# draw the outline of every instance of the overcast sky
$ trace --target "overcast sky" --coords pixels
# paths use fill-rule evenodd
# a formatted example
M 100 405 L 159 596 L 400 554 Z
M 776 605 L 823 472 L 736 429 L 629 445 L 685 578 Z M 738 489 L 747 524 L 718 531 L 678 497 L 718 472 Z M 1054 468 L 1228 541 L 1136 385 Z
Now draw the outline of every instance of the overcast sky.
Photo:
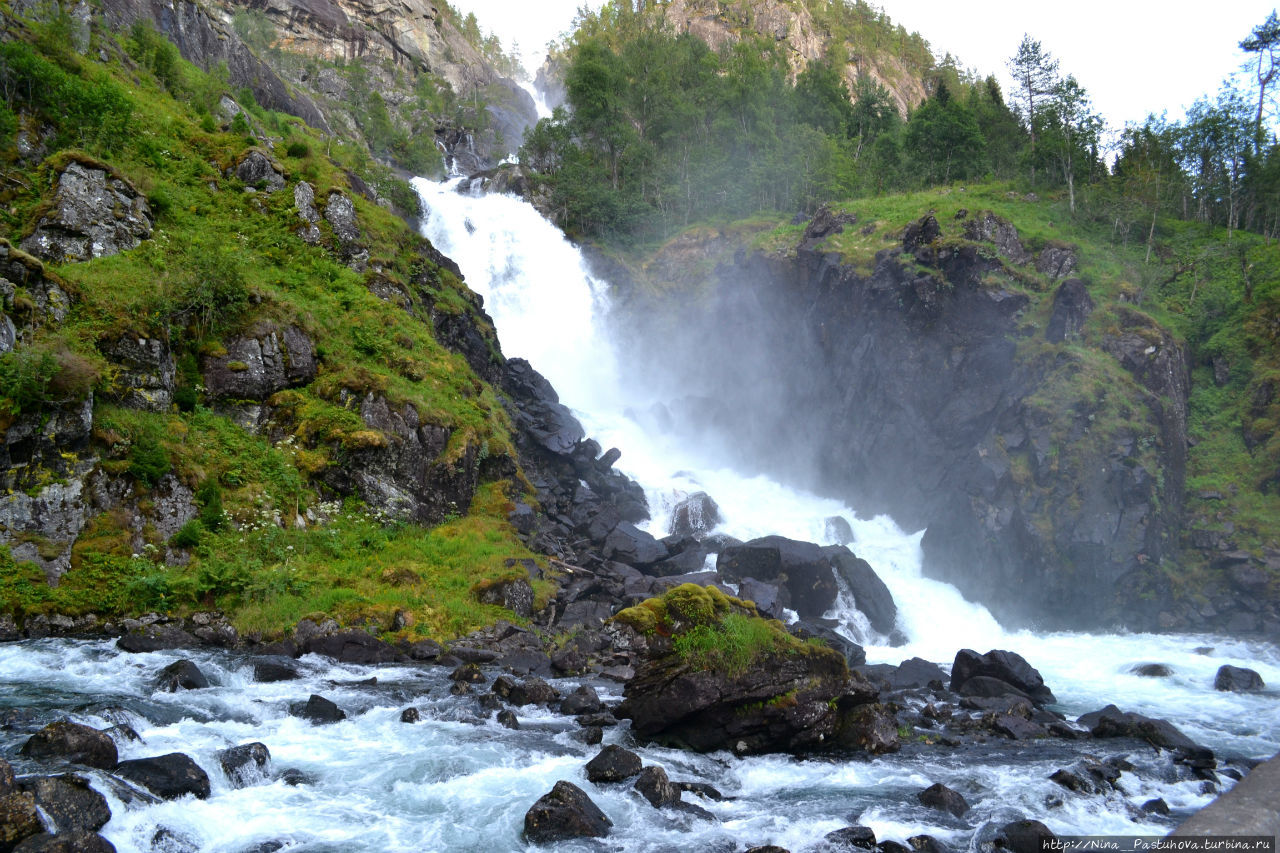
M 922 34 L 938 57 L 950 51 L 964 67 L 997 74 L 1008 90 L 1006 64 L 1026 31 L 1061 61 L 1061 72 L 1074 74 L 1092 96 L 1097 108 L 1115 128 L 1165 110 L 1175 119 L 1201 94 L 1215 95 L 1222 81 L 1244 61 L 1237 44 L 1275 8 L 1276 0 L 1217 0 L 1207 3 L 1167 3 L 1154 0 L 1075 0 L 1071 3 L 1031 3 L 1021 0 L 882 0 L 881 4 L 895 23 Z M 516 41 L 530 66 L 538 64 L 547 42 L 568 29 L 582 0 L 450 0 L 462 12 L 474 11 L 484 31 L 497 33 L 507 48 Z M 598 9 L 602 0 L 587 0 L 585 4 Z

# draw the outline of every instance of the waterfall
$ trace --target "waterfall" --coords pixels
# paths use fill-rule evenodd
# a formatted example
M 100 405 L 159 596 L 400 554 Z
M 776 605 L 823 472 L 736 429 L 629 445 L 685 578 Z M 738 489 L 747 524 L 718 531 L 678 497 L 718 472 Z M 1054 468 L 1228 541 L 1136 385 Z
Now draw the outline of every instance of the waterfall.
M 1252 667 L 1269 683 L 1280 683 L 1280 650 L 1271 644 L 1220 637 L 1171 635 L 1055 633 L 1005 630 L 982 605 L 965 600 L 954 587 L 922 576 L 919 531 L 903 531 L 887 517 L 861 518 L 855 508 L 801 491 L 762 475 L 746 476 L 717 460 L 715 436 L 680 434 L 677 419 L 662 416 L 668 403 L 619 364 L 606 332 L 610 307 L 608 283 L 593 276 L 579 250 L 527 202 L 511 196 L 462 196 L 452 184 L 416 180 L 426 211 L 424 234 L 459 264 L 470 287 L 484 297 L 506 355 L 526 358 L 553 383 L 561 397 L 603 447 L 617 446 L 623 452 L 617 467 L 644 485 L 653 517 L 647 528 L 656 536 L 666 535 L 671 508 L 687 494 L 704 490 L 719 504 L 724 521 L 716 530 L 743 540 L 773 534 L 830 545 L 825 519 L 839 515 L 850 521 L 855 537 L 848 547 L 869 563 L 888 586 L 899 606 L 898 627 L 909 642 L 894 649 L 872 634 L 867 661 L 896 664 L 912 655 L 948 665 L 960 648 L 1014 650 L 1039 669 L 1069 712 L 1083 713 L 1113 702 L 1128 710 L 1177 720 L 1193 739 L 1250 754 L 1269 754 L 1280 747 L 1280 712 L 1270 700 L 1213 691 L 1213 674 L 1222 663 Z M 1166 662 L 1176 673 L 1169 679 L 1140 678 L 1128 670 L 1142 662 Z M 847 626 L 850 636 L 868 634 L 864 621 L 847 609 L 833 614 Z M 1195 652 L 1213 646 L 1212 657 Z

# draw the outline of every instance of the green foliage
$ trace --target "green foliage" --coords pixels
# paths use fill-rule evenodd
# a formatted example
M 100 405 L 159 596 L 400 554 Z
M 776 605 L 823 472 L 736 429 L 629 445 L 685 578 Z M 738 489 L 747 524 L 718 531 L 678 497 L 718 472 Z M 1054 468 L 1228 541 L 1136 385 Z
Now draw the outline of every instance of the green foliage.
M 648 635 L 671 637 L 673 651 L 693 668 L 714 670 L 735 677 L 777 655 L 816 654 L 835 655 L 826 646 L 808 644 L 788 633 L 780 622 L 761 618 L 750 604 L 728 596 L 713 586 L 703 587 L 684 583 L 663 594 L 621 611 L 613 618 Z
M 180 85 L 180 55 L 176 46 L 157 31 L 148 21 L 137 20 L 131 28 L 130 37 L 126 43 L 126 49 L 131 57 L 150 70 L 166 89 L 177 92 Z
M 152 430 L 145 430 L 134 436 L 129 454 L 129 473 L 139 481 L 153 486 L 172 469 L 172 463 L 156 432 Z
M 171 538 L 169 544 L 175 548 L 188 549 L 199 545 L 205 531 L 203 524 L 196 518 L 184 524 Z
M 0 404 L 8 414 L 15 415 L 37 410 L 44 404 L 50 401 L 50 384 L 58 369 L 57 362 L 52 353 L 46 350 L 23 347 L 0 356 Z
M 133 102 L 124 88 L 100 71 L 82 74 L 69 71 L 40 55 L 27 42 L 13 40 L 0 43 L 0 90 L 10 113 L 23 109 L 32 110 L 58 130 L 57 147 L 73 146 L 104 153 L 116 151 L 129 137 L 133 123 Z
M 730 612 L 716 625 L 699 625 L 676 637 L 673 642 L 677 654 L 695 668 L 723 672 L 731 677 L 743 674 L 768 656 L 780 654 L 798 654 L 809 650 L 803 643 L 785 632 L 778 623 Z

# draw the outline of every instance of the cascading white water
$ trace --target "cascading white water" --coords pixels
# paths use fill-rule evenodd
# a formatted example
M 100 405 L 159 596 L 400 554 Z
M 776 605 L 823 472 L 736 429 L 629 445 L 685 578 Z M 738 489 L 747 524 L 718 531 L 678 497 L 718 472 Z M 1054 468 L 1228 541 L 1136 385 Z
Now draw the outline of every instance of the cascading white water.
M 1280 710 L 1272 697 L 1217 693 L 1211 688 L 1215 671 L 1223 663 L 1252 667 L 1270 684 L 1280 684 L 1280 650 L 1270 644 L 1204 636 L 1152 635 L 1041 634 L 1005 631 L 984 607 L 965 600 L 953 587 L 921 576 L 920 533 L 903 533 L 889 518 L 857 519 L 856 509 L 785 486 L 764 476 L 745 476 L 726 467 L 708 467 L 706 454 L 714 452 L 714 437 L 677 435 L 662 431 L 646 413 L 655 403 L 617 361 L 603 330 L 608 306 L 608 285 L 592 276 L 578 250 L 530 205 L 515 197 L 459 195 L 450 184 L 419 180 L 415 183 L 428 211 L 424 231 L 440 250 L 458 262 L 471 288 L 484 296 L 506 354 L 526 358 L 547 377 L 603 447 L 616 446 L 624 452 L 617 466 L 645 486 L 653 516 L 649 531 L 664 536 L 671 507 L 690 492 L 703 489 L 719 503 L 725 520 L 718 531 L 743 539 L 772 534 L 814 542 L 826 542 L 825 518 L 836 514 L 850 520 L 857 540 L 850 547 L 876 569 L 899 603 L 899 627 L 910 640 L 905 647 L 869 646 L 868 660 L 895 663 L 912 656 L 949 664 L 957 650 L 1005 648 L 1019 652 L 1040 670 L 1069 713 L 1083 713 L 1113 702 L 1124 709 L 1176 720 L 1191 737 L 1223 750 L 1264 757 L 1280 749 Z M 1143 661 L 1169 664 L 1176 674 L 1168 679 L 1141 678 L 1128 671 Z M 1196 654 L 1196 650 L 1212 646 L 1212 654 Z M 854 622 L 855 614 L 836 614 Z

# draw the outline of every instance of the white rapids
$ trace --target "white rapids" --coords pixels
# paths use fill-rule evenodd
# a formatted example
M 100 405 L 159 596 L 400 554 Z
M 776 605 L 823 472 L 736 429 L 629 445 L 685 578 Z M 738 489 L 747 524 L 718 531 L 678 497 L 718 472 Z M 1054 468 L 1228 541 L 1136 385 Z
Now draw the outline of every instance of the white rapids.
M 704 755 L 650 747 L 639 749 L 646 764 L 662 764 L 673 779 L 711 783 L 730 798 L 721 802 L 685 795 L 717 819 L 656 811 L 625 786 L 591 785 L 583 766 L 598 750 L 577 740 L 575 721 L 544 709 L 519 708 L 520 730 L 502 728 L 470 698 L 450 696 L 446 668 L 410 666 L 359 667 L 304 657 L 302 681 L 254 684 L 250 659 L 214 650 L 123 655 L 109 642 L 42 640 L 0 645 L 0 752 L 22 774 L 39 770 L 17 754 L 29 731 L 63 716 L 100 728 L 128 724 L 143 738 L 119 743 L 123 759 L 184 751 L 211 775 L 211 797 L 152 804 L 95 770 L 91 783 L 108 797 L 114 817 L 101 832 L 123 853 L 228 853 L 388 851 L 522 851 L 532 849 L 521 837 L 524 812 L 561 778 L 583 787 L 614 823 L 607 840 L 556 844 L 557 851 L 737 851 L 773 843 L 797 853 L 819 850 L 824 834 L 857 822 L 893 842 L 928 833 L 956 849 L 975 851 L 999 824 L 1033 816 L 1060 834 L 1163 835 L 1173 823 L 1140 811 L 1143 802 L 1161 796 L 1179 817 L 1213 799 L 1200 782 L 1164 772 L 1168 761 L 1145 747 L 1127 756 L 1136 768 L 1121 775 L 1122 791 L 1091 797 L 1067 795 L 1047 777 L 1077 759 L 1080 749 L 1063 742 L 998 743 L 979 748 L 914 747 L 872 760 Z M 1213 674 L 1225 662 L 1256 669 L 1270 685 L 1280 684 L 1280 650 L 1269 644 L 1212 636 L 1010 632 L 948 585 L 921 577 L 920 534 L 901 531 L 887 518 L 858 518 L 854 508 L 696 459 L 688 442 L 645 426 L 631 414 L 651 405 L 626 378 L 604 332 L 608 288 L 589 274 L 578 251 L 528 205 L 514 197 L 461 197 L 450 184 L 416 182 L 429 213 L 423 229 L 440 250 L 458 262 L 472 288 L 484 296 L 507 355 L 529 358 L 603 446 L 623 449 L 619 467 L 646 487 L 656 535 L 665 533 L 670 507 L 691 491 L 706 490 L 721 506 L 724 532 L 742 539 L 773 533 L 823 543 L 828 515 L 849 519 L 856 537 L 851 547 L 875 568 L 897 600 L 905 647 L 871 635 L 869 661 L 895 663 L 915 655 L 948 666 L 959 648 L 1015 650 L 1041 671 L 1068 718 L 1110 704 L 1168 720 L 1221 755 L 1264 758 L 1280 750 L 1280 705 L 1272 694 L 1244 695 L 1214 692 Z M 270 770 L 247 787 L 235 788 L 218 767 L 217 750 L 258 740 L 273 754 Z M 171 694 L 154 691 L 152 680 L 162 667 L 185 655 L 210 677 L 212 688 Z M 936 781 L 962 792 L 973 808 L 962 821 L 918 805 L 913 794 Z M 288 715 L 288 706 L 315 692 L 330 698 L 349 715 L 343 722 L 317 727 Z M 1144 661 L 1168 664 L 1175 674 L 1165 679 L 1137 678 L 1128 669 Z M 867 635 L 856 611 L 846 608 L 833 615 Z M 402 724 L 399 713 L 410 705 L 421 710 L 421 723 Z M 605 742 L 627 742 L 626 727 L 606 730 Z M 619 698 L 619 685 L 593 681 L 607 698 Z M 557 681 L 566 694 L 579 682 Z M 355 684 L 376 675 L 376 686 Z

